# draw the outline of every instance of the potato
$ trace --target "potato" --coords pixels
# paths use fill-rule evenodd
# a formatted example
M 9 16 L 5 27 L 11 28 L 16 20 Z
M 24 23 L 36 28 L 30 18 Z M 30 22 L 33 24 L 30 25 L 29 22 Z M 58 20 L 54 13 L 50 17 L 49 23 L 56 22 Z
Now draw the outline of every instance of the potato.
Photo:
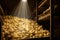
M 20 39 L 30 38 L 34 38 L 38 37 L 36 38 L 41 37 L 49 36 L 49 31 L 47 30 L 43 30 L 42 25 L 38 25 L 38 23 L 30 19 L 21 18 L 13 16 L 5 16 L 3 17 L 4 19 L 4 23 L 3 21 L 4 25 L 2 25 L 2 31 L 3 29 L 2 34 L 3 35 L 5 35 L 7 32 L 8 37 L 16 38 L 20 37 Z M 8 36 L 8 34 L 9 34 L 9 35 Z M 33 34 L 34 34 L 34 35 L 33 36 Z

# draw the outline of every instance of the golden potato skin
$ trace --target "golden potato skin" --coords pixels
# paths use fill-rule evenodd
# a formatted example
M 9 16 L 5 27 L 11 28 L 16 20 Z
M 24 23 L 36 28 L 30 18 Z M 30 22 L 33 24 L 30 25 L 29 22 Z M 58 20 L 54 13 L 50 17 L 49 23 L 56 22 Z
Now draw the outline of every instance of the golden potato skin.
M 36 38 L 45 37 L 49 37 L 50 34 L 48 30 L 43 30 L 42 25 L 38 25 L 36 21 L 35 23 L 35 21 L 23 18 L 21 18 L 13 16 L 6 16 L 2 17 L 4 18 L 4 23 L 3 21 L 4 25 L 2 25 L 2 39 L 5 40 L 4 36 L 5 37 L 6 34 L 8 36 L 6 37 L 18 38 L 22 39 L 31 38 Z

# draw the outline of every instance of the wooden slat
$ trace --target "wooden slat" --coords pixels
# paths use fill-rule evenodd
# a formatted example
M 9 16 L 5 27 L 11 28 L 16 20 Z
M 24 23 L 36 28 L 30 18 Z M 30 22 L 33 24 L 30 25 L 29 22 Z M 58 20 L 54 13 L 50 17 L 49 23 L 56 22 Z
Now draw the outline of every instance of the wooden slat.
M 48 9 L 44 11 L 41 15 L 38 15 L 38 20 L 41 20 L 46 18 L 50 16 L 50 6 Z
M 0 15 L 3 14 L 4 16 L 4 12 L 2 6 L 0 4 Z
M 43 6 L 48 0 L 44 0 L 38 7 L 39 8 Z
M 4 15 L 4 12 L 0 4 L 0 21 L 2 21 L 3 22 L 3 18 L 2 18 L 2 15 Z M 1 15 L 1 14 L 3 14 Z
M 45 5 L 45 3 L 49 0 L 45 0 L 37 7 L 37 11 L 39 9 L 44 5 Z M 36 8 L 34 11 L 35 14 L 36 10 Z
M 50 16 L 50 6 L 48 9 L 44 11 L 41 15 L 38 16 L 38 20 L 41 20 Z

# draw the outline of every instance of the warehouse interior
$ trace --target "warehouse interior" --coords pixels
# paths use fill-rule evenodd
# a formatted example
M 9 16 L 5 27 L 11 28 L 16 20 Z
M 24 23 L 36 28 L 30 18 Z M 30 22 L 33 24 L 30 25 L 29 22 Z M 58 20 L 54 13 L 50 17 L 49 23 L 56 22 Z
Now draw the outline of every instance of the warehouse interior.
M 50 9 L 51 11 L 50 4 L 50 0 L 27 0 L 31 13 L 31 15 L 30 19 L 34 20 L 40 25 L 42 25 L 43 29 L 47 29 L 50 33 L 51 30 L 49 29 L 51 29 L 50 24 L 51 26 L 50 21 L 51 16 Z M 1 0 L 0 3 L 0 18 L 1 20 L 0 21 L 2 25 L 1 26 L 3 25 L 2 21 L 2 19 L 3 21 L 2 16 L 9 15 L 14 15 L 14 13 L 11 13 L 15 10 L 13 9 L 16 8 L 20 1 L 21 0 Z M 43 38 L 35 38 L 31 39 L 30 40 L 38 40 L 36 39 L 41 40 L 39 39 L 44 40 L 49 40 L 50 38 L 51 37 L 47 37 Z M 23 39 L 26 40 L 30 39 L 27 39 Z M 29 14 L 28 16 L 30 16 Z

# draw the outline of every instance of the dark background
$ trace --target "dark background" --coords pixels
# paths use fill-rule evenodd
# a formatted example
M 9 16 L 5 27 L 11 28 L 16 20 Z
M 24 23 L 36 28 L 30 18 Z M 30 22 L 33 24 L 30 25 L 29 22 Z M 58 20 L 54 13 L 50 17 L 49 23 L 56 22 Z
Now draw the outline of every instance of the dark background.
M 52 39 L 55 40 L 59 40 L 60 38 L 60 0 L 51 0 L 52 2 L 51 1 L 52 8 L 51 6 L 52 10 L 52 14 L 51 12 L 52 16 Z

